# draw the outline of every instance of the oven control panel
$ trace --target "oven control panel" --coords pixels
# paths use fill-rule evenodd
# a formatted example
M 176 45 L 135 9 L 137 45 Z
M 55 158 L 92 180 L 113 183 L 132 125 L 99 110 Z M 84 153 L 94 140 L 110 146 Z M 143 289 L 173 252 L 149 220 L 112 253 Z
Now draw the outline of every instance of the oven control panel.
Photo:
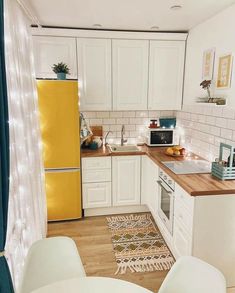
M 162 179 L 173 191 L 175 188 L 175 183 L 173 179 L 166 173 L 161 169 L 159 169 L 159 178 Z

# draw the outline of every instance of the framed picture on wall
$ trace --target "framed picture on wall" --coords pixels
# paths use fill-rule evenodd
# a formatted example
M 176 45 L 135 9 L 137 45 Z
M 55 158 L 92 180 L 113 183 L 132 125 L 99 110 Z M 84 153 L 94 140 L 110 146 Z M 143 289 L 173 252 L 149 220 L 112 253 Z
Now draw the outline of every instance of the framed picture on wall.
M 203 54 L 203 61 L 202 76 L 202 80 L 212 80 L 213 78 L 214 64 L 215 52 L 215 48 L 210 48 L 212 49 L 205 50 Z
M 230 88 L 231 84 L 231 76 L 232 68 L 233 58 L 232 54 L 227 54 L 219 57 L 218 64 L 218 70 L 216 86 L 219 89 L 223 89 Z

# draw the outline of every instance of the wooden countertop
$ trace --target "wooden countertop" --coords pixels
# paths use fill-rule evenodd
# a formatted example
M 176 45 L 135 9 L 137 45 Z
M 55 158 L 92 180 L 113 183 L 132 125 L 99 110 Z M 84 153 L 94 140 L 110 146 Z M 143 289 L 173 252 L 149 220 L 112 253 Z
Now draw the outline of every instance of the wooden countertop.
M 182 175 L 178 175 L 174 173 L 161 162 L 168 161 L 181 161 L 188 160 L 188 157 L 172 157 L 165 154 L 166 147 L 154 147 L 140 146 L 138 152 L 122 153 L 112 153 L 105 147 L 95 150 L 82 149 L 81 154 L 81 158 L 88 157 L 113 156 L 128 155 L 146 155 L 150 158 L 162 169 L 170 176 L 174 179 L 176 183 L 180 185 L 186 192 L 193 196 L 219 195 L 228 194 L 235 194 L 235 180 L 231 180 L 223 181 L 218 179 L 210 174 L 196 174 Z M 190 155 L 195 159 L 203 159 L 193 154 Z

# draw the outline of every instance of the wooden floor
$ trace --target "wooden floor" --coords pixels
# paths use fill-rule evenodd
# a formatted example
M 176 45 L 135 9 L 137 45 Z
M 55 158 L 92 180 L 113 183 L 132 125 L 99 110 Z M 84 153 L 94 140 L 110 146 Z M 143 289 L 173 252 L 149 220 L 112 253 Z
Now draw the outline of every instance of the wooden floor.
M 72 221 L 52 223 L 48 224 L 48 237 L 55 236 L 68 236 L 73 238 L 77 245 L 87 276 L 101 276 L 117 278 L 132 282 L 140 285 L 154 292 L 157 292 L 161 284 L 167 273 L 167 271 L 162 271 L 142 273 L 127 273 L 123 275 L 114 275 L 117 268 L 114 254 L 112 250 L 111 235 L 108 229 L 105 216 L 101 216 L 99 217 L 91 217 L 76 221 Z

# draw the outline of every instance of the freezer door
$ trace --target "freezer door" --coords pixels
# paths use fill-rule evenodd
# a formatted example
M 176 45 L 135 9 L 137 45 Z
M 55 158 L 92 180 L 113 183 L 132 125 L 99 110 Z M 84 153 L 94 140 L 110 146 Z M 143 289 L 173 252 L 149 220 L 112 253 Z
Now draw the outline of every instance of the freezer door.
M 40 123 L 43 143 L 44 165 L 45 168 L 63 168 L 80 167 L 80 147 L 79 118 L 78 95 L 78 83 L 75 81 L 44 81 L 37 81 L 37 85 L 39 101 L 40 119 Z
M 80 170 L 52 170 L 50 171 L 46 171 L 46 192 L 47 200 L 48 220 L 51 221 L 67 220 L 72 219 L 77 219 L 82 217 L 81 200 L 81 185 Z

